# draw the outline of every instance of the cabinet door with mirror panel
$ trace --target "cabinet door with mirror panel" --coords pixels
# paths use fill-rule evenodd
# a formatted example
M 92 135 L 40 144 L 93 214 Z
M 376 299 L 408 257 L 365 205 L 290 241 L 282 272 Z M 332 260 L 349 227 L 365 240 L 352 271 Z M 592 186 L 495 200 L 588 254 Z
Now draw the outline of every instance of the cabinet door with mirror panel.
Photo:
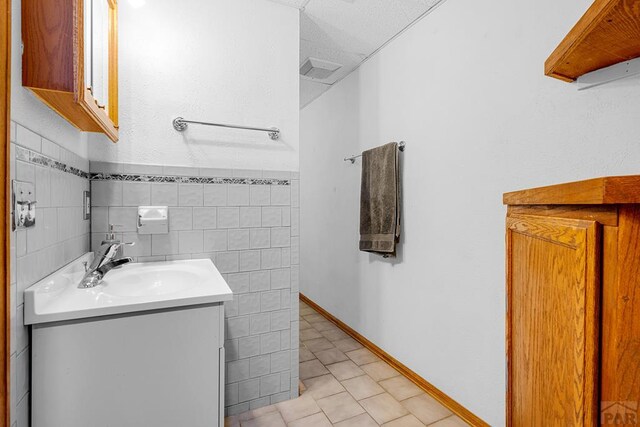
M 22 0 L 24 53 L 23 58 L 23 85 L 32 90 L 34 94 L 80 130 L 105 133 L 114 142 L 118 140 L 117 47 L 117 0 Z

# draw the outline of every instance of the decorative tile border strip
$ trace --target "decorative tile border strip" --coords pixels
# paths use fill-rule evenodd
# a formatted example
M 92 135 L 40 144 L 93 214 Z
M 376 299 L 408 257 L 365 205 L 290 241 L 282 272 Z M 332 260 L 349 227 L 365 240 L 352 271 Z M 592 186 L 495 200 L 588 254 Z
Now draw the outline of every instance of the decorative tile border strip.
M 171 176 L 149 175 L 125 174 L 95 173 L 91 173 L 89 178 L 93 181 L 114 181 L 137 182 L 162 183 L 187 183 L 210 184 L 225 184 L 270 185 L 277 185 L 286 186 L 290 185 L 290 180 L 284 179 L 245 178 L 231 178 L 211 177 L 189 176 Z
M 187 176 L 151 175 L 125 174 L 95 173 L 89 173 L 39 153 L 17 145 L 15 147 L 16 152 L 15 156 L 17 160 L 31 163 L 74 175 L 83 178 L 93 180 L 109 180 L 131 182 L 184 183 L 215 184 L 280 185 L 286 186 L 290 185 L 290 179 L 244 178 L 234 178 Z
M 77 168 L 73 167 L 37 152 L 28 149 L 17 145 L 15 147 L 15 152 L 16 160 L 23 161 L 47 167 L 83 178 L 88 179 L 90 178 L 90 174 Z

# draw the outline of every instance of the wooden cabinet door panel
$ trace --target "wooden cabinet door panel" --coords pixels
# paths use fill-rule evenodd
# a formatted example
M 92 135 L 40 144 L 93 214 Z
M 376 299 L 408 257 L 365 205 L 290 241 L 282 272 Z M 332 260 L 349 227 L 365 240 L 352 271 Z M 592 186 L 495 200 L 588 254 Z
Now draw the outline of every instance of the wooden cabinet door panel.
M 508 426 L 597 426 L 598 311 L 600 242 L 600 226 L 594 221 L 519 215 L 507 217 L 507 356 L 508 370 L 507 389 Z

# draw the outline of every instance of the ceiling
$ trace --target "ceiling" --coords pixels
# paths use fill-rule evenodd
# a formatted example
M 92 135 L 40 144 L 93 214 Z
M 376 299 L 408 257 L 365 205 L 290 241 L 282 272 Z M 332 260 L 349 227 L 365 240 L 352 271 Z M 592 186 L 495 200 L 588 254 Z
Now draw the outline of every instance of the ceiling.
M 443 0 L 271 0 L 276 2 L 297 8 L 301 11 L 300 22 L 300 65 L 310 57 L 337 63 L 344 65 L 326 80 L 318 81 L 300 76 L 300 108 L 304 107 L 330 88 L 332 84 L 340 80 L 350 73 L 371 55 L 436 5 Z

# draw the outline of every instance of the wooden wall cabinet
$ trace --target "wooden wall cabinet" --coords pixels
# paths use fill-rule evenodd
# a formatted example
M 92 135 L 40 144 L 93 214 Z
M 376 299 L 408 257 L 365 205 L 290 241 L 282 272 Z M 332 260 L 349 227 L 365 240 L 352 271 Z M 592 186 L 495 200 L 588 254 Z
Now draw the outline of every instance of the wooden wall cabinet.
M 635 425 L 640 422 L 640 297 L 640 176 L 601 178 L 504 194 L 504 203 L 508 206 L 506 226 L 507 254 L 507 426 L 564 426 Z
M 80 130 L 105 133 L 115 143 L 118 139 L 118 87 L 117 64 L 117 0 L 22 0 L 22 35 L 24 47 L 22 59 L 23 73 L 23 85 L 31 90 L 37 97 Z

